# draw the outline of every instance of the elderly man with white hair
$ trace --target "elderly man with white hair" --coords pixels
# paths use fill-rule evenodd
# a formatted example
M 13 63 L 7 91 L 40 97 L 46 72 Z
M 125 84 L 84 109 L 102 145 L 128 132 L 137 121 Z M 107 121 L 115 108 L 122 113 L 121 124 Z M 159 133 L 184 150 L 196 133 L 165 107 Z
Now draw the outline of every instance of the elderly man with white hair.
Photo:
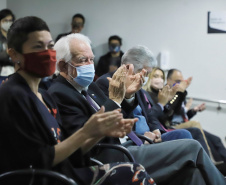
M 90 42 L 87 37 L 80 34 L 72 34 L 60 39 L 55 45 L 57 56 L 57 64 L 60 74 L 52 85 L 48 91 L 57 103 L 62 120 L 62 125 L 68 137 L 78 129 L 82 127 L 86 120 L 90 117 L 104 104 L 106 111 L 121 108 L 124 112 L 124 117 L 128 117 L 137 105 L 137 100 L 134 94 L 141 88 L 144 81 L 144 77 L 147 71 L 141 68 L 139 73 L 133 74 L 132 66 L 122 65 L 114 74 L 112 78 L 109 78 L 110 83 L 109 88 L 109 99 L 104 94 L 93 81 L 94 75 L 93 53 L 91 49 Z M 125 142 L 127 149 L 133 154 L 136 161 L 141 161 L 141 163 L 158 184 L 173 184 L 192 185 L 197 184 L 201 185 L 208 184 L 225 184 L 224 178 L 212 163 L 198 142 L 191 140 L 179 140 L 156 144 L 136 146 L 130 141 Z M 102 142 L 115 143 L 120 144 L 119 138 L 104 138 Z M 149 51 L 145 46 L 140 48 L 146 48 L 146 52 L 142 52 L 143 58 L 146 54 L 149 59 L 148 55 Z M 151 63 L 147 61 L 147 67 L 151 67 Z M 112 156 L 108 156 L 110 161 Z M 99 155 L 94 152 L 93 155 Z

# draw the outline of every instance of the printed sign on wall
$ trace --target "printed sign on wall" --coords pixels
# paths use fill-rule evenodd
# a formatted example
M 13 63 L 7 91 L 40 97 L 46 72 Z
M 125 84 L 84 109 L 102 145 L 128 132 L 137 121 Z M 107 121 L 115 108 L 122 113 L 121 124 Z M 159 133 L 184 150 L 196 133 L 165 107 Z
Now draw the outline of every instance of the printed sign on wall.
M 208 12 L 208 33 L 226 33 L 226 12 Z

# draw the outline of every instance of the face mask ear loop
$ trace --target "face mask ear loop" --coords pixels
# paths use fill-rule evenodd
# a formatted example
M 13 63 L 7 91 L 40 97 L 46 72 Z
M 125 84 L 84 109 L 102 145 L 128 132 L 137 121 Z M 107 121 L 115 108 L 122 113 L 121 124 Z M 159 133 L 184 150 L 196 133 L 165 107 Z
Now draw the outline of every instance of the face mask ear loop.
M 76 73 L 77 71 L 76 67 L 69 62 L 67 62 L 69 65 L 75 69 L 76 69 Z M 73 79 L 75 78 L 71 76 L 71 73 L 70 75 L 68 70 L 68 75 Z
M 14 72 L 18 72 L 20 69 L 21 71 L 21 67 L 20 67 Z M 20 61 L 15 62 L 20 66 Z

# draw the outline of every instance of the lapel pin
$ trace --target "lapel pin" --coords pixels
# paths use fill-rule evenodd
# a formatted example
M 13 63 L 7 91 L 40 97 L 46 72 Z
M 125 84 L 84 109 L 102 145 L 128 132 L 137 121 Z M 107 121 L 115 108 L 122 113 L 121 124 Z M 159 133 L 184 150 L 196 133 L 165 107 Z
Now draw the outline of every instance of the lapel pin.
M 93 94 L 90 94 L 95 98 L 97 97 Z

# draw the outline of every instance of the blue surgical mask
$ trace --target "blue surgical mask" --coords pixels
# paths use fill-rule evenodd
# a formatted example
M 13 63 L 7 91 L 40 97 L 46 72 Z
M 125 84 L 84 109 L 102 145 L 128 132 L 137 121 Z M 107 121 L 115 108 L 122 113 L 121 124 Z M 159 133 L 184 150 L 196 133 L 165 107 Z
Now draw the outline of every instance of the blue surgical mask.
M 94 65 L 93 64 L 85 65 L 77 67 L 76 67 L 69 63 L 69 65 L 70 65 L 74 68 L 76 68 L 77 73 L 77 77 L 74 78 L 71 76 L 75 82 L 81 86 L 82 87 L 88 87 L 93 81 L 95 73 Z
M 116 53 L 120 51 L 120 46 L 118 45 L 112 44 L 108 46 L 110 47 L 109 48 L 110 52 L 112 52 Z

